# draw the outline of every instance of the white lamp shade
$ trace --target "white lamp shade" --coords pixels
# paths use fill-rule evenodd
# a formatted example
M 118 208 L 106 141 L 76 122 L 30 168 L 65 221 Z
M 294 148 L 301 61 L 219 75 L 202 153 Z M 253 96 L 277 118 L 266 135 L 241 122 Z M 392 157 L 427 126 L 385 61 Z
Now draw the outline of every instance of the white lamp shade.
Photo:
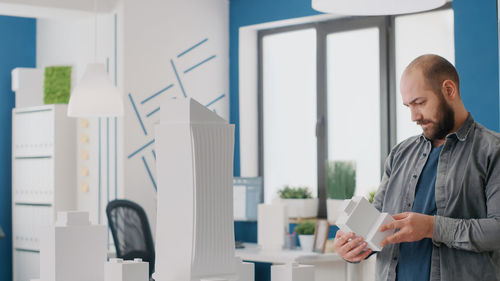
M 357 15 L 361 16 L 378 15 L 391 15 L 411 13 L 434 9 L 439 7 L 445 4 L 446 0 L 312 0 L 312 8 L 321 12 L 345 15 Z
M 68 116 L 73 117 L 111 117 L 122 116 L 124 113 L 123 97 L 119 90 L 115 87 L 109 79 L 105 69 L 104 64 L 88 64 L 83 77 L 79 84 L 77 84 L 71 94 L 68 109 Z

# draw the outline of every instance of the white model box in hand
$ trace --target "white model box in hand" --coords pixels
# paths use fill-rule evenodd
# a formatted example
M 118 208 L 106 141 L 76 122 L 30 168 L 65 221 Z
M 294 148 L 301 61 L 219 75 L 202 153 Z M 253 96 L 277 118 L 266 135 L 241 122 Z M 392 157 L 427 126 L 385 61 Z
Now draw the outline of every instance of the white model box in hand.
M 248 280 L 246 276 L 238 276 L 239 272 L 253 272 L 253 265 L 243 263 L 235 255 L 233 208 L 233 172 L 234 126 L 191 98 L 184 99 L 172 99 L 161 105 L 160 116 L 160 124 L 155 127 L 155 146 L 157 157 L 158 194 L 155 272 L 153 276 L 156 281 L 196 281 L 208 279 L 235 280 Z M 240 270 L 242 266 L 251 270 Z M 171 227 L 175 225 L 175 232 Z
M 281 265 L 275 265 L 271 266 L 271 281 L 311 281 L 315 280 L 315 270 L 314 266 L 310 265 L 302 265 L 294 263 L 289 264 Z
M 87 212 L 81 212 L 73 211 L 71 212 L 58 212 L 56 224 L 42 229 L 40 239 L 40 281 L 103 281 L 104 277 L 104 266 L 107 257 L 106 248 L 106 227 L 102 225 L 92 225 L 90 224 Z
M 132 260 L 125 260 L 117 258 L 114 258 L 105 264 L 105 270 L 104 281 L 149 281 L 149 267 L 148 262 L 144 262 L 139 258 Z
M 375 251 L 379 251 L 383 248 L 380 245 L 384 238 L 394 233 L 390 230 L 383 232 L 379 232 L 379 228 L 384 224 L 394 221 L 391 215 L 387 213 L 381 213 L 372 205 L 371 205 L 367 199 L 361 196 L 355 196 L 345 206 L 337 221 L 336 225 L 344 232 L 352 232 L 364 238 L 368 245 L 367 247 Z

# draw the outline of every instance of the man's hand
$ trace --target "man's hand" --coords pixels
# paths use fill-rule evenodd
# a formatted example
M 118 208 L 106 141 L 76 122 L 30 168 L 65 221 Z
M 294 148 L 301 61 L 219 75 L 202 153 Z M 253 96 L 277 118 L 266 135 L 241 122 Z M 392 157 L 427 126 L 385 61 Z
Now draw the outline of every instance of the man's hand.
M 367 243 L 363 241 L 363 238 L 355 235 L 354 233 L 345 233 L 340 230 L 338 230 L 335 237 L 334 243 L 335 251 L 345 260 L 352 262 L 359 262 L 363 260 L 372 252 L 371 249 L 366 249 Z
M 393 215 L 394 221 L 381 226 L 379 230 L 381 232 L 389 230 L 393 230 L 400 229 L 392 235 L 387 237 L 382 241 L 381 246 L 383 247 L 388 244 L 392 243 L 411 242 L 418 241 L 424 238 L 432 238 L 434 223 L 434 216 L 427 215 L 411 212 L 407 212 Z

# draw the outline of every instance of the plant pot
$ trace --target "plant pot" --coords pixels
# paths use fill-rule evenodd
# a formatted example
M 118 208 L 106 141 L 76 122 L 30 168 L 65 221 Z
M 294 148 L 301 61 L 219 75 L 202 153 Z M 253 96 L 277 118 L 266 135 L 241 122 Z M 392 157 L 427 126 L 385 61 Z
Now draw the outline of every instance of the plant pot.
M 286 204 L 287 208 L 287 213 L 289 218 L 299 218 L 297 217 L 306 218 L 312 218 L 317 216 L 318 210 L 318 198 L 311 198 L 309 199 L 281 199 L 282 202 Z
M 313 251 L 314 237 L 314 235 L 297 235 L 299 236 L 299 240 L 301 247 L 302 251 L 311 252 Z
M 332 225 L 335 224 L 338 217 L 343 210 L 345 206 L 345 204 L 350 200 L 334 199 L 327 199 L 327 218 L 328 222 Z

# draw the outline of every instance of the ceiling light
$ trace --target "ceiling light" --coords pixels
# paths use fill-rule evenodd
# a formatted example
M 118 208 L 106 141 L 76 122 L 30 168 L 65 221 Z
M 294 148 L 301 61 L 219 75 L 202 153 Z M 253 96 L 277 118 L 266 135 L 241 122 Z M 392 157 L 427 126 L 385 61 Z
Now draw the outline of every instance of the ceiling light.
M 419 12 L 437 8 L 445 4 L 446 0 L 312 0 L 312 8 L 321 12 L 345 15 L 357 15 L 361 16 L 378 15 L 391 15 L 411 13 Z
M 104 117 L 123 116 L 123 102 L 122 95 L 118 89 L 111 82 L 106 73 L 104 64 L 94 63 L 96 64 L 88 64 L 83 77 L 79 84 L 76 86 L 71 95 L 68 107 L 68 116 L 73 117 Z
M 117 88 L 110 80 L 105 70 L 104 64 L 94 63 L 88 64 L 82 79 L 73 90 L 70 96 L 67 115 L 71 117 L 111 117 L 122 116 L 124 112 L 123 96 Z M 94 0 L 94 61 L 97 62 L 97 0 Z

